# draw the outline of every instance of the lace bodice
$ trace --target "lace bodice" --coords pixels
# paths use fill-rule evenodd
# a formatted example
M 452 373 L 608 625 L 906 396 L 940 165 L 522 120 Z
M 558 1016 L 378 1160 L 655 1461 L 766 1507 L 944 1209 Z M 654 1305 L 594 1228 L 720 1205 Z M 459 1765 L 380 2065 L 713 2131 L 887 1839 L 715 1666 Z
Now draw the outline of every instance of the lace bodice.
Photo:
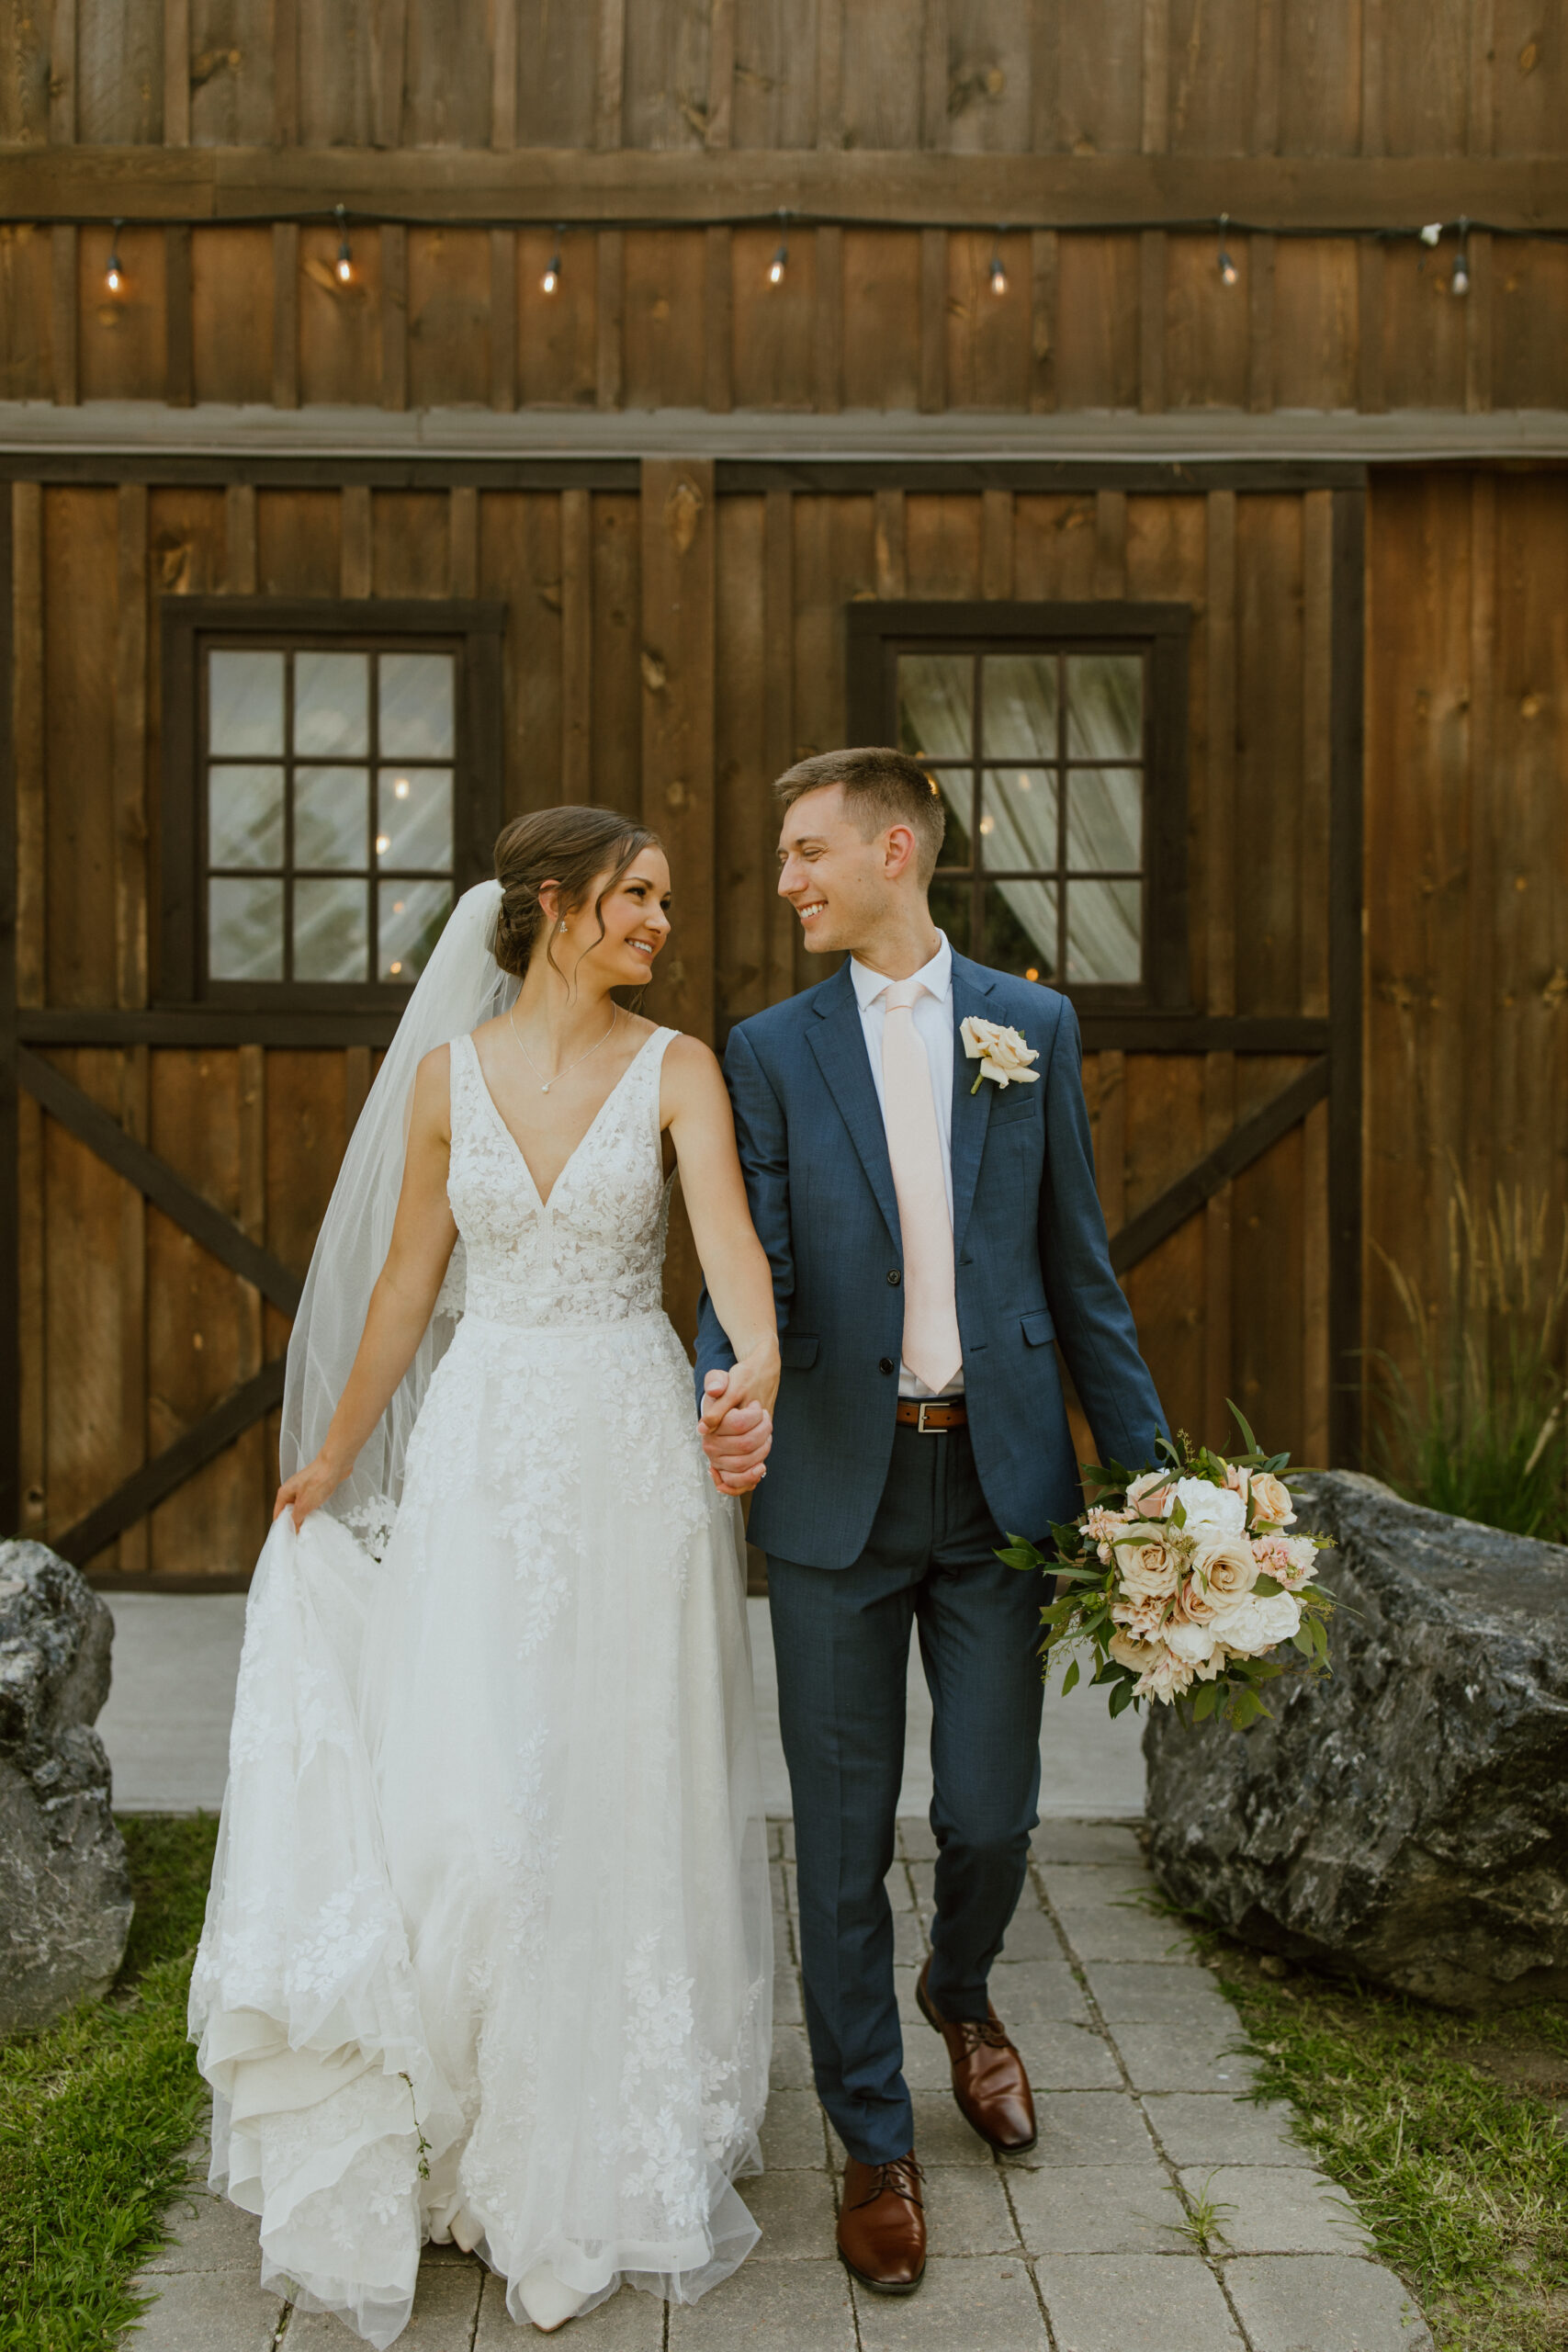
M 675 1031 L 661 1027 L 649 1036 L 624 1072 L 542 1204 L 528 1166 L 489 1092 L 471 1036 L 460 1036 L 450 1045 L 451 1148 L 447 1193 L 459 1231 L 463 1264 L 448 1281 L 463 1280 L 462 1311 L 474 1317 L 526 1328 L 602 1325 L 659 1311 L 669 1193 L 662 1173 L 659 1116 L 660 1064 Z

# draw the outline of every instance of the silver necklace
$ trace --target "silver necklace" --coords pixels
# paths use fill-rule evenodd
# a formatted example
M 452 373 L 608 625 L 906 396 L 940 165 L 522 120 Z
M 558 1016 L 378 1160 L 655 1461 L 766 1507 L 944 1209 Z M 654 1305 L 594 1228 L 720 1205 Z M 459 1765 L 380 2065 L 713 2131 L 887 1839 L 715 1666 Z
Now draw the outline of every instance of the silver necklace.
M 539 1091 L 547 1094 L 553 1084 L 586 1061 L 606 1041 L 616 1026 L 621 1007 L 613 1008 L 612 1020 L 606 1030 L 589 1050 L 563 1070 L 558 1070 L 551 1078 L 541 1082 Z M 536 1080 L 540 1074 L 516 1030 L 513 1008 L 509 1010 L 507 1017 L 514 1040 L 523 1057 Z

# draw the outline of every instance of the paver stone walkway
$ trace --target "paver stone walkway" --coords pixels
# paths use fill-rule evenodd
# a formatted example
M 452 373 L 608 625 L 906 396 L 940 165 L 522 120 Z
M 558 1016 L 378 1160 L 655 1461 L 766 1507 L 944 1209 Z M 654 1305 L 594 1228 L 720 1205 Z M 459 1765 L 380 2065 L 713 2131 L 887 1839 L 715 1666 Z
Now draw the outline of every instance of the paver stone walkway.
M 1055 1819 L 1037 1831 L 1030 1883 L 992 1981 L 993 1998 L 1026 2061 L 1036 2093 L 1040 2140 L 1029 2154 L 1000 2161 L 969 2131 L 952 2102 L 944 2048 L 914 2007 L 914 1980 L 925 1954 L 934 1844 L 923 1821 L 904 1819 L 890 1886 L 896 1915 L 900 2002 L 925 2188 L 931 2258 L 918 2294 L 896 2301 L 862 2290 L 834 2257 L 835 2182 L 843 2159 L 811 2088 L 797 1969 L 792 1824 L 773 1824 L 778 1977 L 772 2095 L 763 2135 L 766 2172 L 741 2188 L 763 2226 L 761 2245 L 738 2274 L 692 2307 L 670 2308 L 629 2289 L 560 2335 L 565 2352 L 1432 2352 L 1429 2333 L 1402 2283 L 1372 2257 L 1356 2214 L 1291 2136 L 1288 2110 L 1253 2103 L 1235 2016 L 1185 1937 L 1140 1900 L 1153 1886 L 1126 1825 Z M 179 2236 L 145 2275 L 159 2298 L 124 2344 L 130 2352 L 348 2352 L 360 2341 L 337 2319 L 299 2312 L 259 2290 L 255 2222 L 206 2192 L 199 2180 L 173 2217 Z M 402 2352 L 525 2352 L 534 2335 L 510 2320 L 500 2282 L 455 2249 L 428 2249 Z M 1190 2233 L 1193 2198 L 1217 2205 L 1225 2240 L 1204 2255 Z

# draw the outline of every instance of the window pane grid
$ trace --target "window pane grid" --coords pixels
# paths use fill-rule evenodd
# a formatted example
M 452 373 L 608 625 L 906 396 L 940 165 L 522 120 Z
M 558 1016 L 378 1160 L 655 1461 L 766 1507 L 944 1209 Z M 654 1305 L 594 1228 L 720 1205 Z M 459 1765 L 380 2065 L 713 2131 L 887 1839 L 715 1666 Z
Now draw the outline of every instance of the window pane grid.
M 1015 962 L 1032 977 L 1126 988 L 1144 980 L 1146 674 L 1142 647 L 1038 644 L 1001 651 L 976 647 L 901 655 L 898 663 L 898 738 L 937 780 L 949 815 L 948 862 L 939 869 L 942 906 L 960 926 L 958 941 L 984 960 Z
M 251 644 L 211 649 L 204 675 L 204 831 L 209 978 L 291 984 L 406 984 L 418 975 L 451 906 L 454 878 L 456 656 L 447 650 L 267 648 Z M 312 665 L 310 720 L 301 723 L 300 662 Z M 280 803 L 275 824 L 265 806 L 268 777 L 276 778 Z M 393 747 L 383 743 L 383 705 L 393 700 Z M 269 688 L 276 693 L 276 724 L 265 716 Z

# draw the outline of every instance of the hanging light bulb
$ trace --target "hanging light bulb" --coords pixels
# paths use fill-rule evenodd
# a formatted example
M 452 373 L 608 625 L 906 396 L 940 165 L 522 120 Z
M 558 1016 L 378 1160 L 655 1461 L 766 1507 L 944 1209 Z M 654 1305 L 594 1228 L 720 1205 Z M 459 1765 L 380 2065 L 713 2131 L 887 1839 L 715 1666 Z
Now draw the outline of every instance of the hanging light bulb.
M 340 233 L 338 254 L 334 267 L 334 274 L 341 284 L 346 285 L 351 281 L 353 266 L 345 206 L 339 204 L 334 209 Z
M 769 266 L 768 281 L 773 288 L 781 285 L 785 275 L 788 260 L 785 209 L 781 208 L 779 212 L 780 240 Z
M 1219 247 L 1217 258 L 1218 274 L 1223 284 L 1227 288 L 1235 286 L 1238 280 L 1238 270 L 1227 249 L 1226 235 L 1229 215 L 1223 212 L 1219 220 Z
M 1450 280 L 1450 290 L 1454 297 L 1462 297 L 1468 294 L 1470 284 L 1468 266 L 1468 221 L 1462 216 L 1458 223 L 1459 249 Z
M 107 289 L 112 293 L 118 293 L 123 282 L 122 269 L 118 249 L 118 233 L 124 223 L 123 219 L 116 219 L 113 223 L 111 237 L 111 249 L 105 273 L 105 280 Z
M 561 254 L 561 240 L 564 225 L 557 224 L 554 249 L 541 279 L 541 288 L 546 295 L 553 295 L 558 289 L 560 280 L 562 267 Z
M 999 225 L 995 236 L 987 272 L 989 289 L 993 295 L 1001 296 L 1007 292 L 1008 279 L 999 251 L 999 241 L 1002 231 Z

